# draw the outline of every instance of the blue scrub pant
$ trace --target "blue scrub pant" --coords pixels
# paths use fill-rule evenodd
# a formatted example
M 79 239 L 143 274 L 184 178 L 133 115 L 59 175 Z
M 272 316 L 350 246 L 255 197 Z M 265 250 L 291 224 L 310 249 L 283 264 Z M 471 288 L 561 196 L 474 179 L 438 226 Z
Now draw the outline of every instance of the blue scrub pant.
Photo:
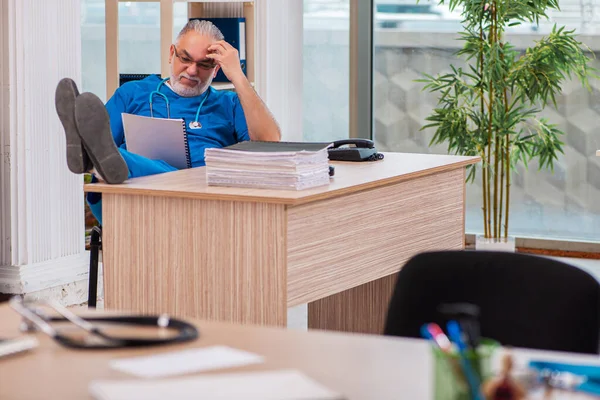
M 153 160 L 130 152 L 120 147 L 119 150 L 128 167 L 129 171 L 128 178 L 132 178 L 157 174 L 174 171 L 178 169 L 161 160 Z M 91 211 L 101 225 L 102 225 L 102 202 L 100 193 L 88 193 L 86 199 Z M 97 182 L 97 180 L 94 176 L 91 181 Z

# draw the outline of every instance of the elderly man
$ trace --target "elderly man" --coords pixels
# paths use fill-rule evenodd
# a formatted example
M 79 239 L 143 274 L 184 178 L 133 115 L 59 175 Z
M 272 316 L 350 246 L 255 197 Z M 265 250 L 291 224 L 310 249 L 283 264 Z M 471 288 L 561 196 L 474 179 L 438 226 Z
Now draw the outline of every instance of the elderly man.
M 192 168 L 204 165 L 204 149 L 214 147 L 224 147 L 246 140 L 280 141 L 280 130 L 275 120 L 248 81 L 242 71 L 237 50 L 227 43 L 218 28 L 208 21 L 191 20 L 180 32 L 170 50 L 171 76 L 162 80 L 154 75 L 139 81 L 129 82 L 121 86 L 105 105 L 98 97 L 90 93 L 84 93 L 80 95 L 74 82 L 67 78 L 61 80 L 56 89 L 56 109 L 65 131 L 67 147 L 67 165 L 73 173 L 93 172 L 94 180 L 100 179 L 110 183 L 120 183 L 130 178 L 173 171 L 177 169 L 162 160 L 153 160 L 127 151 L 121 114 L 126 113 L 163 118 L 184 118 L 188 123 L 186 127 Z M 235 92 L 217 91 L 210 86 L 220 68 L 235 87 Z M 99 194 L 89 194 L 87 200 L 93 213 L 101 223 L 101 198 Z

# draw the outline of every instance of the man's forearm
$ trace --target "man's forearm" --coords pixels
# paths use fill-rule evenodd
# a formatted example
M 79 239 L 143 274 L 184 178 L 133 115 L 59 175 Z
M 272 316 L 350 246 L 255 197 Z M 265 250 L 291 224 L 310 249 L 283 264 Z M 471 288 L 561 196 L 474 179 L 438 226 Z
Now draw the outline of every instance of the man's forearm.
M 270 141 L 279 141 L 281 137 L 279 126 L 270 112 L 248 81 L 244 75 L 233 82 L 238 96 L 243 109 L 251 140 Z

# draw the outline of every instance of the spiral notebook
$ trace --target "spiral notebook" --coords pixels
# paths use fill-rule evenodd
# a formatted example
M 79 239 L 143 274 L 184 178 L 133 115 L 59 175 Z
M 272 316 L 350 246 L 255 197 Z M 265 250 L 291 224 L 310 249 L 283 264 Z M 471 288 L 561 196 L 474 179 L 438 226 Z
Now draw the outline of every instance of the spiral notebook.
M 126 113 L 122 113 L 122 118 L 127 150 L 133 153 L 155 160 L 162 160 L 174 167 L 180 169 L 191 168 L 188 140 L 185 121 L 182 119 L 175 119 L 155 118 L 136 115 Z

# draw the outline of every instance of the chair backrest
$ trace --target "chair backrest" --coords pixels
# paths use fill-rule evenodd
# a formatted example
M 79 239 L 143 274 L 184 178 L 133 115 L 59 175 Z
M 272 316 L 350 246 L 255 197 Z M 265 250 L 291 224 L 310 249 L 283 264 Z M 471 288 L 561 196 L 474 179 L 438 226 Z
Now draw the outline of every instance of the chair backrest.
M 472 303 L 480 307 L 481 336 L 498 340 L 503 345 L 538 349 L 598 354 L 600 339 L 600 285 L 597 280 L 585 271 L 552 259 L 528 255 L 502 252 L 447 251 L 420 254 L 411 259 L 400 271 L 389 308 L 384 333 L 388 335 L 411 337 L 420 337 L 419 330 L 422 324 L 433 321 L 445 328 L 445 320 L 438 310 L 440 303 Z
M 151 75 L 151 74 L 138 74 L 126 73 L 122 73 L 120 74 L 119 75 L 119 86 L 121 86 L 125 83 L 132 81 L 141 80 Z M 159 74 L 152 74 L 154 75 L 160 78 L 162 76 Z

